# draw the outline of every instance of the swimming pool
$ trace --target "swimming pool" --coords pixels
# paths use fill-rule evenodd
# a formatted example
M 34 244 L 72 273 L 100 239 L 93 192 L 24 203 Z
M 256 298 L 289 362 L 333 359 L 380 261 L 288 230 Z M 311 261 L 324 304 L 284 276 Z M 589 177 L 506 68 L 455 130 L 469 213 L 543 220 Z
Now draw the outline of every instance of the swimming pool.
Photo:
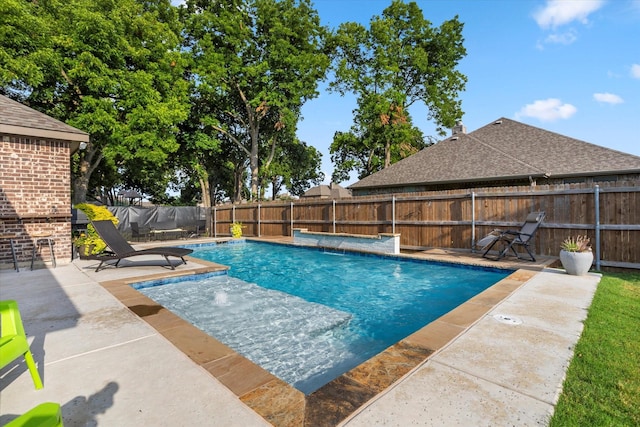
M 330 252 L 284 245 L 241 241 L 243 242 L 195 247 L 192 256 L 230 266 L 228 275 L 210 274 L 203 277 L 177 278 L 138 284 L 137 289 L 304 393 L 308 394 L 444 314 L 508 275 L 510 271 L 462 266 L 389 257 Z

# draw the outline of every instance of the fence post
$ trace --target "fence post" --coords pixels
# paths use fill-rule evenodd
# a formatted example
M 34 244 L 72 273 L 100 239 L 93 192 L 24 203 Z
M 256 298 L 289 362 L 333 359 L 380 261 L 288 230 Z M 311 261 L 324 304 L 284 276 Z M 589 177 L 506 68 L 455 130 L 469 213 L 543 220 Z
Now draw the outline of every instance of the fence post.
M 332 220 L 333 226 L 333 234 L 337 233 L 336 232 L 336 201 L 334 198 L 332 201 L 332 210 L 333 222 Z
M 596 270 L 600 271 L 601 264 L 601 260 L 600 258 L 601 254 L 600 241 L 600 218 L 599 189 L 599 185 L 595 185 L 594 191 L 594 195 L 595 217 L 595 239 L 596 255 L 595 253 Z
M 258 220 L 257 218 L 258 228 L 258 237 L 261 237 L 261 206 L 259 203 L 257 208 L 258 216 Z
M 293 238 L 294 230 L 293 232 L 294 222 L 294 215 L 293 217 L 294 212 L 293 207 L 294 209 L 294 203 L 292 202 L 290 202 L 291 217 L 290 218 L 290 234 Z
M 476 194 L 472 190 L 471 195 L 471 211 L 472 209 L 471 216 L 472 214 L 471 223 L 471 245 L 472 253 L 476 252 L 475 246 L 476 238 L 476 231 L 475 210 L 475 198 Z
M 217 208 L 214 207 L 213 210 L 213 225 L 214 229 L 213 236 L 215 239 L 217 236 Z
M 235 220 L 235 205 L 233 205 L 232 208 L 232 223 L 233 223 L 237 222 Z
M 395 234 L 395 203 L 396 199 L 394 194 L 392 197 L 392 234 Z

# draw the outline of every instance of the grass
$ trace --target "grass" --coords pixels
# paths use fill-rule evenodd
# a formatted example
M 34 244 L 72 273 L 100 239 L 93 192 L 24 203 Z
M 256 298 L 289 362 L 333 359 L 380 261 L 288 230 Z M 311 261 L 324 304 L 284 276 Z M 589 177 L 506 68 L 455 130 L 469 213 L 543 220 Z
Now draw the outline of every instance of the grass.
M 550 427 L 569 426 L 640 426 L 640 273 L 630 274 L 605 274 L 600 282 L 587 316 L 582 334 L 575 348 L 574 356 L 568 369 L 562 392 L 550 423 Z

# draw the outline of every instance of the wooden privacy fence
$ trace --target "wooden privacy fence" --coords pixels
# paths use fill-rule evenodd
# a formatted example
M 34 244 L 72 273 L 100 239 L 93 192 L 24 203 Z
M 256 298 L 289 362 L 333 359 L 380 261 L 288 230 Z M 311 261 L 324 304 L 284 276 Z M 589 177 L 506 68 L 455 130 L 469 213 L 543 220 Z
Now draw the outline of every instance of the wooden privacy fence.
M 586 186 L 581 185 L 518 187 L 470 191 L 464 190 L 407 194 L 373 198 L 357 198 L 333 200 L 300 200 L 292 202 L 273 202 L 215 207 L 211 210 L 213 236 L 229 235 L 232 222 L 242 222 L 244 236 L 291 236 L 293 228 L 306 228 L 311 231 L 372 235 L 380 233 L 400 233 L 402 249 L 415 250 L 440 248 L 474 249 L 475 242 L 496 228 L 519 228 L 530 211 L 545 211 L 546 217 L 535 238 L 535 250 L 537 254 L 557 256 L 562 241 L 569 236 L 586 235 L 591 239 L 596 266 L 640 269 L 640 188 L 635 184 L 625 186 L 619 184 Z

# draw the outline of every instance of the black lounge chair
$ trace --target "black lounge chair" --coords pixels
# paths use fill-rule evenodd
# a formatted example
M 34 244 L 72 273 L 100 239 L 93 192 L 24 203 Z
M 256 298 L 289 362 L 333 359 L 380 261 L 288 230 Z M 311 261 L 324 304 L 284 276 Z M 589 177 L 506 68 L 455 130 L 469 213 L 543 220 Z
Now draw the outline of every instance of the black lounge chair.
M 193 250 L 184 248 L 174 247 L 157 247 L 139 250 L 134 249 L 119 232 L 111 220 L 101 220 L 99 221 L 93 221 L 92 224 L 98 234 L 111 250 L 104 253 L 91 256 L 90 259 L 101 260 L 100 265 L 96 268 L 96 272 L 100 271 L 108 260 L 116 260 L 115 264 L 106 264 L 116 267 L 122 259 L 141 255 L 160 255 L 164 257 L 173 271 L 175 267 L 168 257 L 173 257 L 180 258 L 185 265 L 186 263 L 185 256 L 193 252 Z
M 495 236 L 495 240 L 488 245 L 482 256 L 489 259 L 499 260 L 505 256 L 510 249 L 518 259 L 526 259 L 520 257 L 519 253 L 515 250 L 515 246 L 520 246 L 524 248 L 530 257 L 531 261 L 535 262 L 536 260 L 529 247 L 537 230 L 545 217 L 545 212 L 531 212 L 526 218 L 525 222 L 520 230 L 509 230 L 501 231 Z M 504 245 L 504 249 L 500 251 L 497 257 L 491 257 L 487 256 L 488 252 L 499 242 Z

